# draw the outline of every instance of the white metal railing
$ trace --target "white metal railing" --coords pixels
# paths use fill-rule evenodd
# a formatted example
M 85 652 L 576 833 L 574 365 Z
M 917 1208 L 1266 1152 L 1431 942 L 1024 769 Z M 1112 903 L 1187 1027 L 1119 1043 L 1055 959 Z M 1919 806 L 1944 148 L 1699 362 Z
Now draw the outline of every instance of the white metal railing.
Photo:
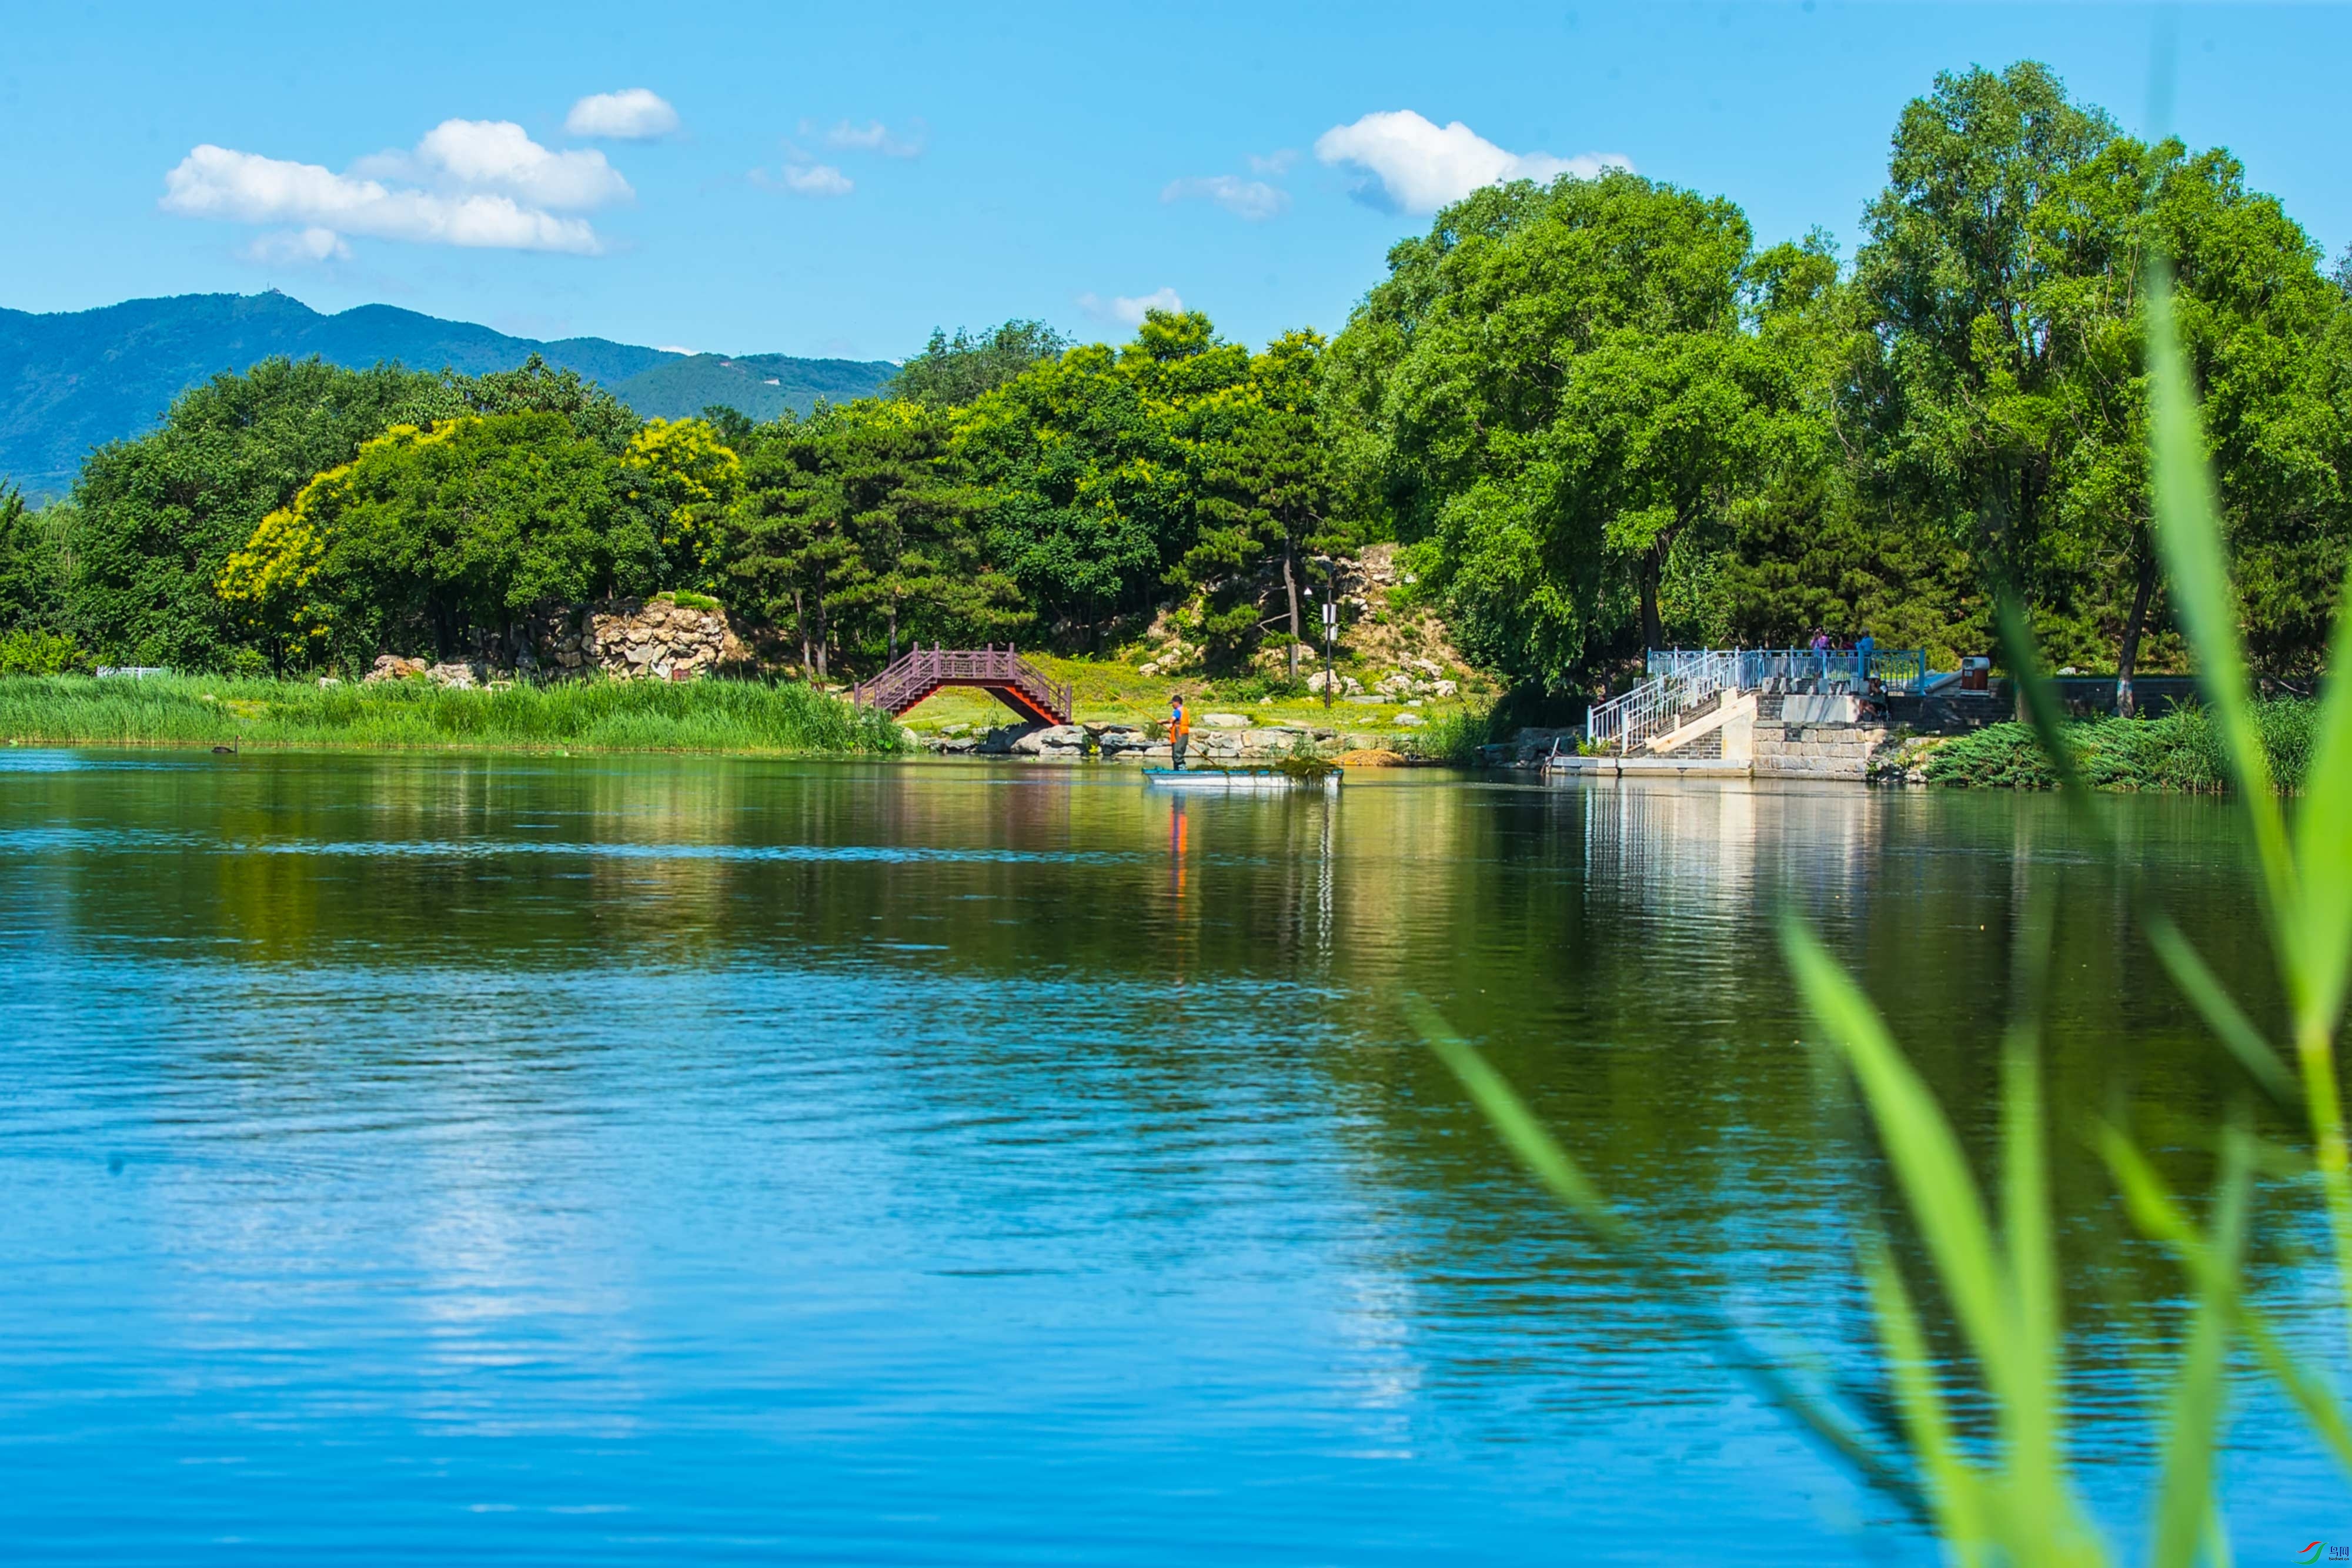
M 1884 691 L 1910 695 L 1923 690 L 1929 676 L 1924 650 L 1818 651 L 1808 649 L 1734 649 L 1727 653 L 1739 665 L 1732 685 L 1742 691 L 1777 685 L 1781 690 L 1862 691 L 1875 678 Z M 1649 650 L 1645 658 L 1646 673 L 1654 678 L 1727 657 L 1726 650 Z
M 1882 692 L 1916 694 L 1924 689 L 1929 677 L 1923 650 L 1817 651 L 1811 649 L 1648 650 L 1644 664 L 1649 679 L 1589 711 L 1586 722 L 1587 742 L 1626 751 L 1677 727 L 1685 715 L 1719 693 L 1774 687 L 1784 692 L 1863 693 L 1875 678 Z
M 1736 689 L 1740 668 L 1738 653 L 1722 651 L 1678 651 L 1669 667 L 1625 693 L 1590 710 L 1586 722 L 1587 741 L 1627 750 L 1676 727 L 1684 715 L 1723 690 Z

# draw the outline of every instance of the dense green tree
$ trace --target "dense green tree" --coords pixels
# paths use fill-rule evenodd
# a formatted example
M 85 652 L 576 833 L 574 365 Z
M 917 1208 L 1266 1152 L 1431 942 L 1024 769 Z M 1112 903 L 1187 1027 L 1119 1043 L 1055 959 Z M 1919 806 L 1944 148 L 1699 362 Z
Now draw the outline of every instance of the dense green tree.
M 1853 388 L 1872 494 L 1969 559 L 1979 583 L 2011 587 L 2029 600 L 2043 643 L 2061 663 L 2116 664 L 2127 687 L 2159 596 L 2158 561 L 2148 536 L 2142 284 L 2150 262 L 2169 257 L 2179 268 L 2183 333 L 2200 381 L 2256 651 L 2274 669 L 2306 665 L 2316 653 L 2345 560 L 2341 400 L 2331 392 L 2330 332 L 2342 301 L 2319 273 L 2319 252 L 2271 199 L 2247 193 L 2237 163 L 2219 151 L 2191 156 L 2178 141 L 2149 146 L 2119 134 L 2104 112 L 2073 103 L 2047 68 L 2027 61 L 2004 71 L 1945 75 L 1900 118 L 1886 190 L 1872 206 L 1853 284 L 1857 326 L 1877 350 L 1859 361 Z
M 1064 637 L 1097 637 L 1111 618 L 1148 607 L 1163 585 L 1163 576 L 1190 544 L 1195 509 L 1179 417 L 1188 399 L 1245 379 L 1247 350 L 1217 344 L 1205 317 L 1153 314 L 1125 350 L 1090 344 L 1039 365 L 976 402 L 957 423 L 957 455 L 973 479 L 990 557 L 1014 579 L 1044 624 Z
M 646 493 L 641 475 L 558 413 L 467 415 L 424 429 L 403 425 L 365 444 L 352 462 L 318 476 L 289 507 L 271 514 L 226 565 L 218 584 L 223 601 L 239 611 L 281 664 L 323 655 L 352 664 L 395 644 L 426 645 L 444 657 L 512 640 L 530 614 L 618 593 L 643 594 L 660 587 L 664 509 Z
M 1330 457 L 1318 431 L 1316 407 L 1323 339 L 1309 330 L 1287 333 L 1248 361 L 1246 379 L 1196 402 L 1187 421 L 1194 476 L 1196 523 L 1191 545 L 1175 563 L 1169 579 L 1203 595 L 1200 629 L 1212 650 L 1231 653 L 1257 632 L 1261 615 L 1250 584 L 1265 557 L 1280 567 L 1288 674 L 1296 679 L 1299 644 L 1306 630 L 1300 609 L 1306 555 L 1339 548 L 1346 542 L 1335 526 L 1336 487 Z
M 11 486 L 0 486 L 0 632 L 26 630 L 57 632 L 64 629 L 66 612 L 66 549 L 58 524 L 64 520 L 64 507 L 36 511 L 26 506 L 22 491 Z
M 908 399 L 943 407 L 964 406 L 1026 372 L 1042 361 L 1056 359 L 1073 344 L 1066 336 L 1040 320 L 1012 319 L 992 329 L 976 333 L 959 328 L 952 338 L 935 329 L 924 351 L 908 360 L 884 389 L 885 396 Z
M 534 352 L 517 369 L 472 376 L 446 371 L 435 383 L 424 388 L 404 407 L 398 422 L 421 425 L 460 416 L 540 413 L 562 415 L 577 434 L 595 442 L 614 454 L 621 453 L 639 429 L 640 421 L 626 404 L 572 370 L 554 370 Z
M 973 498 L 953 459 L 951 417 L 944 411 L 902 399 L 820 407 L 805 419 L 788 418 L 759 430 L 743 470 L 742 495 L 728 519 L 724 554 L 738 599 L 798 636 L 804 667 L 821 681 L 829 677 L 836 647 L 896 659 L 902 636 L 941 638 L 1003 635 L 1024 622 L 1011 580 L 988 569 L 972 519 Z
M 158 431 L 99 449 L 87 461 L 75 489 L 74 568 L 68 593 L 68 613 L 105 662 L 194 669 L 220 668 L 260 656 L 213 589 L 230 554 L 246 544 L 264 517 L 287 506 L 313 476 L 351 461 L 361 445 L 418 398 L 435 395 L 438 379 L 385 366 L 357 372 L 310 361 L 271 359 L 239 375 L 222 374 L 176 399 Z
M 1569 683 L 1630 630 L 1654 645 L 1668 634 L 1662 608 L 1670 580 L 1712 549 L 1757 487 L 1774 421 L 1789 411 L 1795 392 L 1785 369 L 1740 328 L 1739 306 L 1750 231 L 1736 206 L 1620 172 L 1589 181 L 1566 176 L 1547 188 L 1523 182 L 1480 191 L 1440 213 L 1430 233 L 1390 252 L 1390 277 L 1360 307 L 1332 354 L 1333 399 L 1366 433 L 1348 448 L 1357 484 L 1386 507 L 1432 586 L 1454 607 L 1465 643 L 1515 675 L 1553 686 Z

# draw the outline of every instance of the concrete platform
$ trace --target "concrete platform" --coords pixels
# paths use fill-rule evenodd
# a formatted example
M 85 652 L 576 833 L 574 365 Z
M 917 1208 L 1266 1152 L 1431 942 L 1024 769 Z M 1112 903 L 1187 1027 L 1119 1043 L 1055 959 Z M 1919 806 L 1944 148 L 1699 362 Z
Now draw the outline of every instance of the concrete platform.
M 1706 777 L 1748 778 L 1754 773 L 1749 761 L 1716 758 L 1677 759 L 1670 756 L 1634 755 L 1622 757 L 1560 756 L 1549 759 L 1543 771 L 1549 773 L 1612 777 Z

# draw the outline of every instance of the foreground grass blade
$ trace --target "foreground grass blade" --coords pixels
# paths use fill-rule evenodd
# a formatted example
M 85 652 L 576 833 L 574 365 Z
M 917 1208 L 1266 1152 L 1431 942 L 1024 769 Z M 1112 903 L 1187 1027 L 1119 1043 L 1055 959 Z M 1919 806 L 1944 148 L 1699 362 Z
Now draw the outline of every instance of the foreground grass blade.
M 2173 319 L 2169 275 L 2158 266 L 2147 290 L 2155 512 L 2176 609 L 2199 664 L 2202 685 L 2220 727 L 2255 841 L 2276 954 L 2294 1015 L 2295 1051 L 2328 1215 L 2347 1331 L 2352 1333 L 2352 1171 L 2334 1058 L 2334 1037 L 2345 986 L 2346 940 L 2352 933 L 2352 722 L 2343 707 L 2352 697 L 2340 679 L 2332 683 L 2321 740 L 2322 762 L 2306 781 L 2308 799 L 2300 824 L 2315 837 L 2302 848 L 2307 865 L 2330 880 L 2308 908 L 2252 711 L 2251 690 L 2228 588 L 2221 524 L 2194 395 Z M 2339 675 L 2352 666 L 2345 628 L 2339 623 L 2331 670 Z
M 1674 1304 L 1685 1319 L 1717 1342 L 1732 1368 L 1746 1377 L 1760 1395 L 1795 1419 L 1863 1481 L 1916 1519 L 1927 1520 L 1932 1512 L 1916 1483 L 1799 1382 L 1792 1370 L 1756 1345 L 1714 1304 L 1682 1282 L 1673 1266 L 1649 1248 L 1606 1202 L 1575 1159 L 1552 1138 L 1500 1074 L 1421 998 L 1408 996 L 1403 1005 L 1417 1030 L 1465 1088 L 1506 1145 L 1554 1197 L 1579 1218 L 1614 1255 L 1641 1271 L 1654 1292 Z
M 2214 1493 L 2214 1457 L 2226 1396 L 2227 1354 L 2231 1336 L 2249 1177 L 2241 1140 L 2230 1139 L 2210 1234 L 2201 1249 L 2209 1263 L 2196 1280 L 2198 1296 L 2180 1372 L 2173 1389 L 2162 1455 L 2154 1542 L 2155 1568 L 2192 1568 L 2217 1508 Z
M 2055 1249 L 2049 1228 L 2047 1165 L 2040 1057 L 2042 1018 L 2052 946 L 2054 899 L 2030 887 L 2024 916 L 2018 924 L 2011 961 L 2016 993 L 2002 1059 L 2002 1223 L 2012 1295 L 2012 1333 L 2019 1385 L 2043 1396 L 2004 1405 L 2001 1413 L 2011 1469 L 2029 1512 L 2053 1515 L 2060 1513 L 2061 1415 L 2054 1394 L 2060 1381 Z
M 1956 1138 L 1927 1089 L 1895 1046 L 1875 1009 L 1802 923 L 1790 916 L 1782 920 L 1782 945 L 1811 1010 L 1841 1050 L 1864 1092 L 1888 1159 L 1937 1263 L 1937 1272 L 1974 1354 L 1996 1392 L 2004 1398 L 2015 1392 L 2016 1368 L 2011 1330 L 2008 1279 L 1993 1243 L 1990 1222 Z
M 1913 1304 L 1895 1262 L 1882 1240 L 1874 1240 L 1864 1254 L 1864 1265 L 1884 1352 L 1908 1440 L 1926 1474 L 1937 1529 L 1961 1565 L 1978 1564 L 1990 1542 L 1982 1482 L 1960 1452 Z
M 2224 1269 L 2152 1166 L 2131 1140 L 2111 1125 L 2102 1124 L 2097 1131 L 2096 1145 L 2140 1230 L 2169 1249 L 2200 1295 L 2214 1294 L 2228 1303 L 2242 1334 L 2270 1374 L 2288 1394 L 2336 1458 L 2348 1478 L 2352 1478 L 2352 1419 L 2326 1384 L 2298 1364 L 2266 1319 L 2244 1301 L 2235 1268 Z M 2250 1159 L 2254 1146 L 2240 1135 L 2241 1160 Z
M 2000 598 L 1997 613 L 2004 660 L 2027 709 L 2028 717 L 2060 782 L 2061 792 L 2077 815 L 2085 818 L 2092 831 L 2104 839 L 2104 831 L 2092 812 L 2090 793 L 2082 778 L 2072 748 L 2064 740 L 2063 710 L 2053 681 L 2043 670 L 2026 613 L 2014 596 L 2004 591 Z
M 2197 401 L 2174 324 L 2169 271 L 2153 267 L 2147 291 L 2153 494 L 2157 539 L 2168 576 L 2175 611 L 2195 655 L 2202 687 L 2220 731 L 2256 842 L 2257 860 L 2269 896 L 2270 914 L 2282 952 L 2292 945 L 2291 925 L 2298 900 L 2284 822 L 2253 714 L 2251 686 L 2227 578 L 2223 539 Z
M 2284 1104 L 2294 1104 L 2297 1094 L 2294 1078 L 2275 1051 L 2240 1009 L 2168 915 L 2159 909 L 2144 909 L 2140 919 L 2149 943 L 2177 985 L 2222 1045 L 2266 1091 Z
M 2332 1036 L 2342 1016 L 2348 976 L 2352 974 L 2352 580 L 2347 580 L 2346 594 L 2338 608 L 2317 734 L 2296 821 L 2294 849 L 2298 884 L 2303 901 L 2294 927 L 2296 968 L 2301 982 L 2296 1031 Z

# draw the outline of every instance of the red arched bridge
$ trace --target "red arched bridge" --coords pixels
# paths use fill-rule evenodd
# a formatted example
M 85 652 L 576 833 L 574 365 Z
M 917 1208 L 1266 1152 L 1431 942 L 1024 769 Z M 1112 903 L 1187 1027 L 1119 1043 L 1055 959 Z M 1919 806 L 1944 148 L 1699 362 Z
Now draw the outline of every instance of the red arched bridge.
M 1025 719 L 1056 725 L 1068 725 L 1072 716 L 1072 688 L 1068 684 L 1054 682 L 1009 645 L 975 650 L 923 649 L 919 645 L 875 678 L 854 685 L 851 697 L 856 704 L 882 708 L 896 716 L 904 714 L 945 686 L 971 686 L 984 689 Z

